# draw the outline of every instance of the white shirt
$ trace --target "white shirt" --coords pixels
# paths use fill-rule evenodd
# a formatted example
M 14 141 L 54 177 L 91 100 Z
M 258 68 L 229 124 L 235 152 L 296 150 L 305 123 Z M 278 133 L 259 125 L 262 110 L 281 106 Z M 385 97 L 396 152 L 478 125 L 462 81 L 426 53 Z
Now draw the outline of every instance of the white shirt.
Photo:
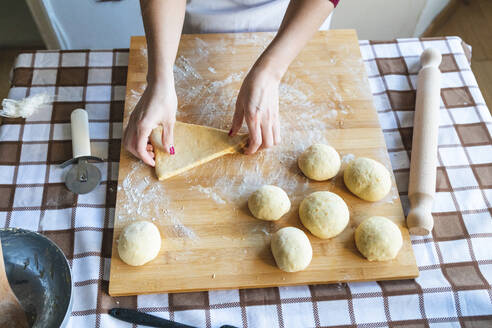
M 183 33 L 213 33 L 246 32 L 275 31 L 279 28 L 290 0 L 188 0 L 187 3 Z M 331 14 L 321 26 L 319 30 L 325 30 L 329 29 L 331 18 Z

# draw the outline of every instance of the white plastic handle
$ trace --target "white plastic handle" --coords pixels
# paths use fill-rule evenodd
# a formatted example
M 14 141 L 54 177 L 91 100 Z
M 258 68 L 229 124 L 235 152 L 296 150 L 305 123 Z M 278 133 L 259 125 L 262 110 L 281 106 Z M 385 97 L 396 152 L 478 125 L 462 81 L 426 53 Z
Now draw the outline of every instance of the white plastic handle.
M 71 124 L 72 144 L 73 158 L 77 158 L 83 156 L 91 156 L 90 141 L 89 129 L 88 120 L 88 116 L 87 112 L 83 109 L 74 109 L 71 114 Z

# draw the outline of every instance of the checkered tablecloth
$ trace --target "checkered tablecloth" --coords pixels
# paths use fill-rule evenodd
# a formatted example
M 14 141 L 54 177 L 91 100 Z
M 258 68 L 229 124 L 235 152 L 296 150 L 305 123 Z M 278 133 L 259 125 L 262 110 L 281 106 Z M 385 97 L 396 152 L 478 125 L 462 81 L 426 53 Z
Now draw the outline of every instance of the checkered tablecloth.
M 71 263 L 74 285 L 74 302 L 70 325 L 74 327 L 128 327 L 132 326 L 112 319 L 106 311 L 113 307 L 134 308 L 184 323 L 202 327 L 218 327 L 224 323 L 244 327 L 318 327 L 322 326 L 401 327 L 477 327 L 492 326 L 492 160 L 491 117 L 470 67 L 470 50 L 458 37 L 435 39 L 402 39 L 386 42 L 359 41 L 404 208 L 408 211 L 407 192 L 416 82 L 419 65 L 419 56 L 425 47 L 435 47 L 443 53 L 442 80 L 436 202 L 434 206 L 435 227 L 431 236 L 411 238 L 421 276 L 412 280 L 187 293 L 165 294 L 112 298 L 107 294 L 124 97 L 129 50 L 95 51 L 43 51 L 20 54 L 15 64 L 9 97 L 18 99 L 41 92 L 57 95 L 57 102 L 27 119 L 5 119 L 0 127 L 0 227 L 18 227 L 42 232 L 60 246 Z M 71 157 L 70 111 L 80 106 L 89 112 L 93 153 L 105 159 L 103 163 L 96 164 L 102 172 L 102 182 L 96 190 L 86 195 L 77 196 L 69 192 L 62 183 L 65 170 L 58 168 L 61 162 Z

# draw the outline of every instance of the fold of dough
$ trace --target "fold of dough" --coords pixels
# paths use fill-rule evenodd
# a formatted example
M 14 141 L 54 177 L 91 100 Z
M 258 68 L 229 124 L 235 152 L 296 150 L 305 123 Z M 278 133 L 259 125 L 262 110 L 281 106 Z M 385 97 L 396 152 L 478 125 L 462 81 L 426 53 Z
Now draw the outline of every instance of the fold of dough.
M 176 150 L 176 155 L 171 155 L 164 150 L 162 143 L 162 127 L 157 127 L 152 131 L 150 140 L 153 146 L 155 155 L 155 169 L 157 177 L 161 181 L 174 176 L 219 157 L 224 155 L 238 152 L 246 143 L 247 135 L 245 134 L 229 137 L 227 131 L 217 129 L 209 127 L 180 122 L 176 122 L 174 130 L 174 146 Z

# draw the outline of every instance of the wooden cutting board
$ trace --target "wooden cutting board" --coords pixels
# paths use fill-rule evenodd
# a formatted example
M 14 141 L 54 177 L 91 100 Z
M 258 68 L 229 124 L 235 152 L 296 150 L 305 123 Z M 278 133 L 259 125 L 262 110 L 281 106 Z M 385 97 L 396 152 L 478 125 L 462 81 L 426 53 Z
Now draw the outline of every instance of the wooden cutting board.
M 239 154 L 225 156 L 160 183 L 152 170 L 121 149 L 109 290 L 110 295 L 119 295 L 310 284 L 414 278 L 418 271 L 393 175 L 393 186 L 387 198 L 375 203 L 362 201 L 350 193 L 343 184 L 342 174 L 327 182 L 308 181 L 298 170 L 296 162 L 298 155 L 313 142 L 325 142 L 334 146 L 346 162 L 354 156 L 366 156 L 380 161 L 392 172 L 390 162 L 361 56 L 356 34 L 352 29 L 318 32 L 288 69 L 280 88 L 280 106 L 283 142 L 281 146 L 250 156 Z M 235 34 L 183 35 L 176 62 L 175 79 L 179 101 L 178 120 L 229 130 L 236 97 L 244 75 L 273 37 L 272 32 Z M 298 217 L 299 202 L 308 194 L 320 190 L 330 190 L 341 196 L 349 206 L 351 216 L 349 225 L 342 234 L 331 240 L 320 240 L 306 231 L 313 248 L 313 259 L 307 270 L 296 273 L 284 273 L 277 268 L 270 250 L 270 234 L 285 226 L 302 227 Z M 364 259 L 355 248 L 353 233 L 359 222 L 373 215 L 387 216 L 401 227 L 404 243 L 398 257 L 390 262 L 370 262 Z M 160 253 L 155 260 L 141 267 L 130 267 L 118 258 L 116 241 L 122 228 L 135 220 L 150 220 L 158 226 L 164 239 Z M 246 204 L 250 194 L 263 184 L 273 184 L 282 187 L 288 194 L 292 203 L 291 211 L 277 222 L 264 222 L 251 217 Z M 131 40 L 124 119 L 124 127 L 146 84 L 146 45 L 144 37 L 135 37 Z M 186 149 L 175 149 L 178 154 Z

